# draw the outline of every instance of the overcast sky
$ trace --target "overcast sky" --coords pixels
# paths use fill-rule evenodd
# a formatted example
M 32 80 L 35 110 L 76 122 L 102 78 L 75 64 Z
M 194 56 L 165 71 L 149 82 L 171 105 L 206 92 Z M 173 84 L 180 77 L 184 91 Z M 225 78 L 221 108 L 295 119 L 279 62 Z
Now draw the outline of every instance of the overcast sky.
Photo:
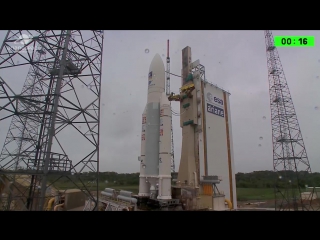
M 105 31 L 103 59 L 101 120 L 100 171 L 114 171 L 123 173 L 138 172 L 139 168 L 138 156 L 140 155 L 141 133 L 141 115 L 145 106 L 147 97 L 148 71 L 152 59 L 157 52 L 161 55 L 165 65 L 167 38 L 170 42 L 171 72 L 181 76 L 181 50 L 187 46 L 191 46 L 192 56 L 192 61 L 199 59 L 201 64 L 205 66 L 207 80 L 225 89 L 230 92 L 232 130 L 233 134 L 234 153 L 236 172 L 250 172 L 256 170 L 272 170 L 272 148 L 270 114 L 264 31 Z M 273 35 L 310 35 L 315 36 L 315 48 L 278 48 L 281 60 L 295 106 L 312 170 L 320 172 L 319 144 L 320 124 L 320 31 L 273 31 Z M 181 131 L 179 124 L 179 117 L 174 117 L 174 136 L 176 171 L 180 161 Z M 9 126 L 0 122 L 0 147 L 2 147 Z M 171 76 L 171 91 L 178 92 L 181 82 L 180 78 Z M 174 111 L 179 111 L 179 103 L 173 102 L 172 106 Z M 6 31 L 0 31 L 0 42 L 4 39 Z M 21 88 L 26 76 L 21 76 L 22 81 Z

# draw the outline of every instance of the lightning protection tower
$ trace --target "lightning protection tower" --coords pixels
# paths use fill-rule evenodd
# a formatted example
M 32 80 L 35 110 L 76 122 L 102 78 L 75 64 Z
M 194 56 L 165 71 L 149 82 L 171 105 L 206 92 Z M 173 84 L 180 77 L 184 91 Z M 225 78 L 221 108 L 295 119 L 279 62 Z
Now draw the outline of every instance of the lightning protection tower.
M 99 135 L 102 57 L 103 45 L 103 31 L 99 30 L 61 30 L 57 31 L 47 30 L 8 30 L 0 50 L 0 123 L 2 128 L 9 127 L 0 156 L 0 210 L 47 210 L 48 201 L 61 189 L 80 189 L 94 205 L 93 209 L 97 209 L 98 197 L 99 149 Z M 16 89 L 22 82 L 27 74 L 22 90 Z
M 304 186 L 307 174 L 312 172 L 311 170 L 302 136 L 297 117 L 286 79 L 277 49 L 274 45 L 272 31 L 266 30 L 265 35 L 267 58 L 268 75 L 270 99 L 273 149 L 273 164 L 274 170 L 277 174 L 277 178 L 275 184 L 275 204 L 276 210 L 305 210 L 310 209 L 311 204 L 302 200 L 301 195 L 301 186 Z

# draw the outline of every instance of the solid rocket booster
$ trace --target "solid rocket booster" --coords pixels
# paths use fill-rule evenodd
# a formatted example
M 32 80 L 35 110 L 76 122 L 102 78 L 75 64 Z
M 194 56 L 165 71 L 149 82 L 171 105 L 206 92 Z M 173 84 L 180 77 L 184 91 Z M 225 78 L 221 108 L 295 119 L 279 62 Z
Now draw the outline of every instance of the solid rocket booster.
M 146 168 L 145 161 L 145 147 L 146 143 L 145 139 L 146 125 L 146 106 L 142 115 L 142 123 L 141 142 L 141 155 L 139 159 L 140 160 L 140 164 L 139 189 L 139 195 L 142 196 L 149 196 L 149 190 L 148 185 L 146 180 L 145 171 L 145 166 Z
M 141 161 L 140 168 L 139 196 L 149 196 L 150 198 L 171 199 L 171 160 L 170 156 L 171 148 L 171 125 L 171 113 L 170 104 L 165 94 L 165 70 L 163 62 L 159 54 L 156 54 L 151 63 L 149 68 L 148 81 L 148 92 L 147 103 L 142 118 L 141 152 L 140 161 Z
M 163 92 L 160 101 L 160 135 L 159 154 L 160 158 L 159 159 L 159 184 L 158 199 L 171 199 L 171 119 L 172 115 L 170 103 L 167 96 L 165 92 Z

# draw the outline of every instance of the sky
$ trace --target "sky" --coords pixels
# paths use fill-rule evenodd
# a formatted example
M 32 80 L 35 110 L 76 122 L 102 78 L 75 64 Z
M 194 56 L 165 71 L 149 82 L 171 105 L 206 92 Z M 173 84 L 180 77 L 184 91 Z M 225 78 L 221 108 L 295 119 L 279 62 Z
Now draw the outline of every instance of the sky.
M 205 66 L 207 80 L 221 87 L 231 93 L 230 100 L 232 130 L 233 134 L 235 172 L 249 172 L 261 170 L 272 170 L 273 164 L 267 64 L 264 35 L 263 30 L 246 31 L 122 31 L 105 31 L 103 55 L 102 80 L 100 147 L 100 171 L 113 171 L 121 173 L 130 173 L 139 171 L 138 157 L 140 153 L 141 135 L 141 116 L 147 101 L 148 72 L 151 61 L 157 52 L 161 55 L 165 65 L 167 39 L 170 39 L 170 47 L 171 73 L 181 76 L 181 50 L 187 46 L 191 47 L 192 55 L 192 61 L 199 59 L 201 64 Z M 320 172 L 320 152 L 319 148 L 320 120 L 320 31 L 273 31 L 273 35 L 302 35 L 315 36 L 315 47 L 305 48 L 277 48 L 295 107 L 310 163 L 313 172 Z M 175 156 L 176 170 L 178 170 L 180 160 L 182 136 L 178 116 L 173 116 Z M 0 146 L 2 146 L 9 126 L 8 122 L 0 122 Z M 178 93 L 181 82 L 180 78 L 171 75 L 171 91 Z M 179 102 L 172 102 L 173 111 L 179 112 Z M 0 42 L 4 39 L 6 31 L 1 30 L 0 35 Z M 25 79 L 25 76 L 21 76 L 17 73 L 18 78 Z

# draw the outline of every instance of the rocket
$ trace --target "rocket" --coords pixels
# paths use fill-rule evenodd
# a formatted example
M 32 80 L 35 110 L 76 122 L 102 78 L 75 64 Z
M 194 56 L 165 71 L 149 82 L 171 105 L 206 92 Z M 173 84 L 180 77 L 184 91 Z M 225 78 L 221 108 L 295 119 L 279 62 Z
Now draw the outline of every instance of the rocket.
M 141 148 L 141 154 L 139 158 L 140 164 L 139 189 L 139 196 L 142 196 L 160 200 L 171 199 L 171 116 L 171 106 L 165 91 L 165 69 L 164 64 L 159 54 L 156 54 L 150 64 L 148 76 L 148 89 L 147 102 L 142 117 Z

